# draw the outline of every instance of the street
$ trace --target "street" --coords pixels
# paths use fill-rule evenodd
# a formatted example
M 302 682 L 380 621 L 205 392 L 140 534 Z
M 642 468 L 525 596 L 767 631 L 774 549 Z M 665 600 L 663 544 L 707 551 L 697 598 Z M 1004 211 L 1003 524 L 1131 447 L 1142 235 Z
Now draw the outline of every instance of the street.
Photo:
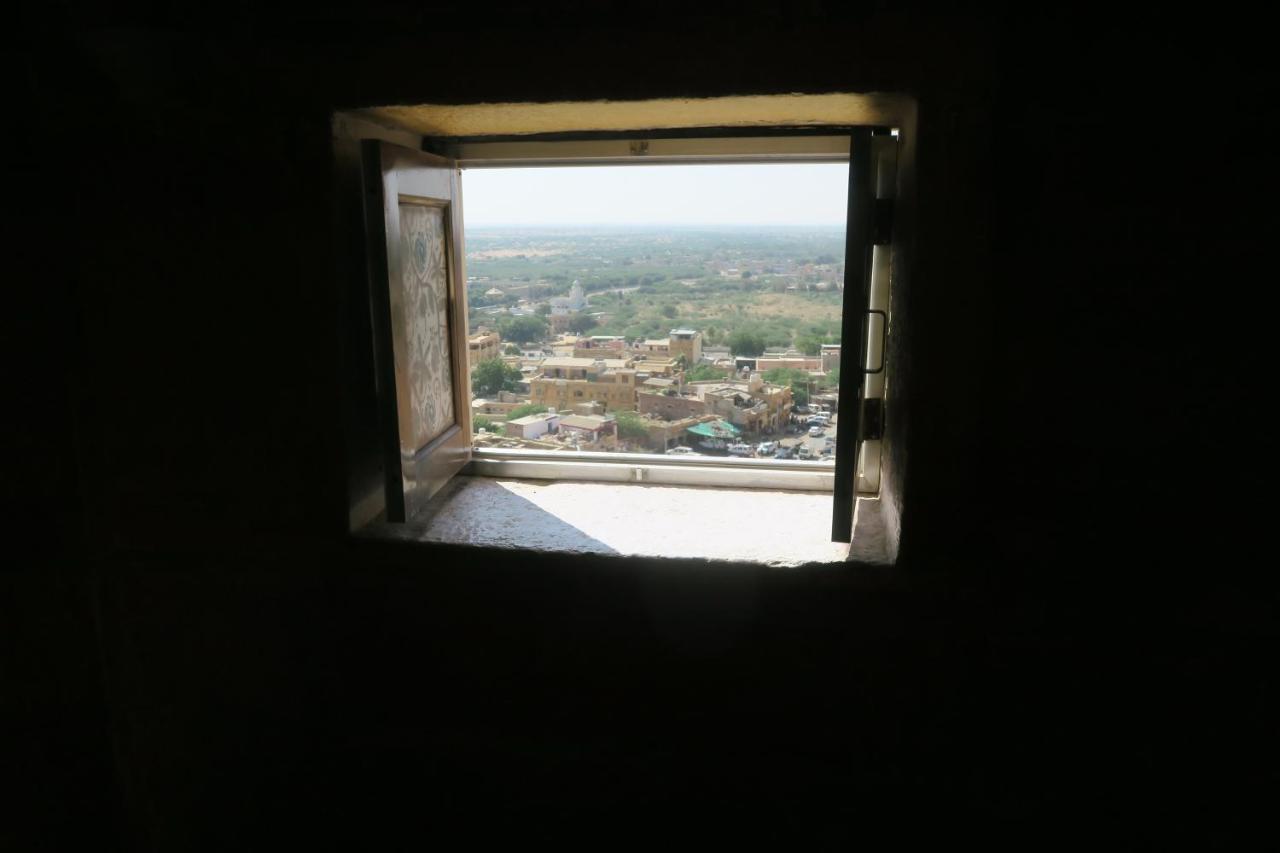
M 824 448 L 830 447 L 830 457 L 834 458 L 834 454 L 838 415 L 833 415 L 831 422 L 824 430 L 823 435 L 814 437 L 808 436 L 808 426 L 802 426 L 804 432 L 799 435 L 788 435 L 779 441 L 780 446 L 792 448 L 797 454 L 801 446 L 806 446 L 813 459 L 820 459 Z M 799 458 L 797 455 L 791 458 Z

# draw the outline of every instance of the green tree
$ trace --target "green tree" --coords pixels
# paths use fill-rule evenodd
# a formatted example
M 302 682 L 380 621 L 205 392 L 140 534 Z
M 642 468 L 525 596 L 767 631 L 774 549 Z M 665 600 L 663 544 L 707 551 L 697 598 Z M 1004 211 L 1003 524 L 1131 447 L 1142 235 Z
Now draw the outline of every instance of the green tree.
M 506 365 L 501 358 L 492 358 L 481 362 L 477 365 L 472 373 L 472 390 L 474 394 L 484 396 L 496 394 L 504 390 L 513 390 L 517 382 L 522 378 L 520 370 Z
M 834 387 L 838 388 L 840 380 L 840 369 L 838 365 L 827 373 L 824 383 L 827 387 Z
M 521 351 L 519 347 L 512 343 L 508 343 L 503 350 L 506 355 L 520 355 Z
M 540 414 L 548 411 L 548 407 L 541 405 L 531 403 L 527 403 L 516 407 L 508 413 L 507 420 L 509 421 L 535 414 Z
M 764 372 L 763 379 L 767 382 L 781 385 L 806 384 L 812 381 L 808 371 L 792 368 L 775 368 Z
M 724 378 L 724 372 L 709 364 L 699 364 L 686 372 L 685 378 L 688 382 L 720 379 Z
M 541 340 L 546 337 L 548 325 L 546 320 L 535 315 L 524 315 L 505 320 L 500 326 L 500 332 L 504 338 L 521 344 Z
M 496 424 L 493 420 L 486 416 L 481 415 L 473 418 L 473 433 L 479 433 L 482 428 L 491 434 L 504 435 L 504 430 L 503 426 Z
M 576 312 L 569 316 L 568 329 L 575 334 L 582 334 L 596 326 L 597 322 L 595 318 L 590 315 L 583 312 Z
M 662 316 L 669 319 L 674 319 L 677 315 L 677 309 L 675 305 L 671 304 L 666 304 L 662 306 L 661 311 Z
M 809 401 L 809 386 L 812 380 L 807 371 L 790 368 L 775 368 L 764 372 L 762 378 L 767 382 L 779 385 L 789 385 L 792 391 L 793 401 L 798 405 L 807 405 Z
M 623 411 L 616 414 L 618 433 L 620 438 L 632 440 L 647 440 L 647 432 L 642 418 L 637 412 L 629 411 Z
M 761 330 L 753 328 L 740 328 L 730 334 L 727 342 L 732 354 L 737 356 L 754 357 L 763 353 L 767 343 L 766 336 Z
M 818 355 L 821 349 L 822 340 L 813 335 L 805 334 L 796 338 L 796 348 L 806 355 L 810 356 L 814 356 Z

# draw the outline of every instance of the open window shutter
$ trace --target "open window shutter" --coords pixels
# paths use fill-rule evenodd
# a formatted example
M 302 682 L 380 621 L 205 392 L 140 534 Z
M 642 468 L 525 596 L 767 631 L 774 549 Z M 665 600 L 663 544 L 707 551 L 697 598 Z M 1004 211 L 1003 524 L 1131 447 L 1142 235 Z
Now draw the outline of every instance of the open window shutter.
M 365 212 L 379 404 L 385 456 L 387 521 L 414 519 L 428 499 L 470 460 L 471 439 L 460 179 L 452 160 L 369 139 L 362 144 Z
M 833 504 L 832 541 L 848 542 L 852 539 L 856 496 L 859 491 L 877 492 L 879 484 L 880 437 L 883 425 L 885 388 L 885 346 L 888 334 L 890 231 L 893 192 L 896 174 L 896 139 L 886 132 L 859 127 L 851 136 L 842 327 L 842 353 L 839 392 L 840 408 Z
M 893 207 L 896 190 L 898 139 L 886 133 L 872 136 L 871 142 L 874 189 L 874 210 L 872 228 L 872 259 L 866 315 L 863 371 L 865 378 L 861 396 L 857 475 L 857 493 L 878 494 L 880 485 L 881 449 L 887 392 L 886 349 L 889 334 Z

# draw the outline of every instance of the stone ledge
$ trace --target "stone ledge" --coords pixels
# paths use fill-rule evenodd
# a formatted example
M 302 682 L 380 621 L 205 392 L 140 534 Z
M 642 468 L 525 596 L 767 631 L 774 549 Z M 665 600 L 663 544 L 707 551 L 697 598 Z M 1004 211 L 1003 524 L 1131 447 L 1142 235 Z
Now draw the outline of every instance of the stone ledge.
M 876 500 L 859 499 L 854 545 L 829 542 L 832 497 L 826 493 L 583 482 L 504 479 L 458 476 L 429 505 L 423 515 L 395 533 L 395 537 L 416 541 L 565 553 L 700 559 L 784 566 L 853 562 L 886 564 L 884 527 Z

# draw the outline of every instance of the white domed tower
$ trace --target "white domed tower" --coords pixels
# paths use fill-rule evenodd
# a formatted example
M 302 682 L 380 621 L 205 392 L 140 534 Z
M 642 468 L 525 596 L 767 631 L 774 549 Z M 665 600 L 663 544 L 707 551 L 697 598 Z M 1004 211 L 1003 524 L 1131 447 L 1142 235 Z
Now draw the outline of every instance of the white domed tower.
M 584 291 L 579 281 L 575 279 L 572 284 L 569 296 L 569 306 L 572 311 L 580 311 L 587 306 L 587 302 Z

